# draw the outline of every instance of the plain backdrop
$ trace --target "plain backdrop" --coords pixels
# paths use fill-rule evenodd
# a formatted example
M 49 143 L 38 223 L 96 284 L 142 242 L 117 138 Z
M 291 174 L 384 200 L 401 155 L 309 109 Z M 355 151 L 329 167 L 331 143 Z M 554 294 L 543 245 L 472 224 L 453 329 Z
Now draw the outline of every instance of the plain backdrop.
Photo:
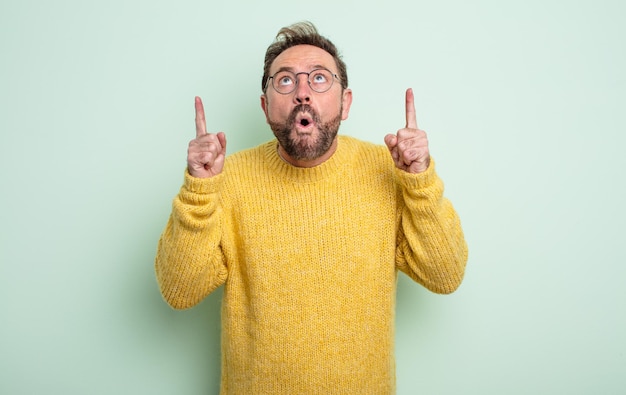
M 309 19 L 340 48 L 347 64 L 354 101 L 349 118 L 339 132 L 382 144 L 384 135 L 404 126 L 404 90 L 411 86 L 415 90 L 418 125 L 428 132 L 431 151 L 450 198 L 460 214 L 471 253 L 464 283 L 454 295 L 436 296 L 399 274 L 396 337 L 398 394 L 623 394 L 626 389 L 625 188 L 626 44 L 625 3 L 620 1 L 489 1 L 329 1 L 153 1 L 2 0 L 0 10 L 0 394 L 217 394 L 219 383 L 219 345 L 221 288 L 192 310 L 174 311 L 161 300 L 153 270 L 156 245 L 182 181 L 188 141 L 194 137 L 194 95 L 204 98 L 209 131 L 226 131 L 230 154 L 273 138 L 260 108 L 263 53 L 281 27 Z

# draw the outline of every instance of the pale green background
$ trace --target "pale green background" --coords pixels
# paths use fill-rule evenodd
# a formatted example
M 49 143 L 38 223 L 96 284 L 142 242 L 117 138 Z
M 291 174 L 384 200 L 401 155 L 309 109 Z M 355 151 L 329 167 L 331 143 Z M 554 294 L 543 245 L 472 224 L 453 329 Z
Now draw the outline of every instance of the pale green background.
M 404 89 L 414 87 L 419 125 L 429 133 L 430 144 L 448 195 L 459 211 L 471 252 L 464 284 L 453 296 L 434 295 L 400 275 L 398 295 L 396 345 L 398 394 L 623 394 L 626 390 L 626 282 L 624 157 L 626 102 L 626 7 L 622 1 L 384 1 L 380 5 L 359 1 L 292 2 L 162 1 L 1 1 L 0 6 L 0 159 L 1 163 L 0 294 L 0 394 L 217 394 L 219 371 L 219 290 L 191 311 L 172 311 L 161 299 L 152 270 L 156 244 L 182 179 L 188 141 L 194 137 L 193 96 L 204 97 L 210 131 L 227 131 L 230 153 L 270 139 L 259 104 L 263 52 L 281 26 L 309 18 L 344 51 L 355 102 L 341 132 L 375 142 L 404 125 Z

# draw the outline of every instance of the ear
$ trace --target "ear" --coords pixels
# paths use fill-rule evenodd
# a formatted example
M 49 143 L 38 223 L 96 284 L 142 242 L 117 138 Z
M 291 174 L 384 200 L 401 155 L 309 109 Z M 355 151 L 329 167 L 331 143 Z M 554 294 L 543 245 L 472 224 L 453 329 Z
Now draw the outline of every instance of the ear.
M 266 95 L 264 94 L 260 96 L 260 101 L 261 107 L 264 113 L 266 118 L 266 122 L 269 123 L 268 106 L 267 100 L 268 100 Z
M 347 88 L 343 90 L 342 97 L 342 104 L 343 104 L 341 117 L 342 120 L 346 120 L 348 117 L 350 108 L 352 101 L 352 93 L 351 89 Z

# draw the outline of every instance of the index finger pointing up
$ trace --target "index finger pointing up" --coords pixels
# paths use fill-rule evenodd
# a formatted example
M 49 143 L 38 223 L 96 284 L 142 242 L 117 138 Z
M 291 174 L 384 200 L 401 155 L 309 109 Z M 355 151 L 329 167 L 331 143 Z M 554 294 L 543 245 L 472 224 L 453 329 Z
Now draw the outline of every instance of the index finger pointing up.
M 195 113 L 196 133 L 196 137 L 200 137 L 207 134 L 206 127 L 206 123 L 204 109 L 202 101 L 200 97 L 196 96 L 195 99 Z
M 415 108 L 414 103 L 414 96 L 413 92 L 410 87 L 406 92 L 406 128 L 416 129 L 418 128 L 416 120 Z

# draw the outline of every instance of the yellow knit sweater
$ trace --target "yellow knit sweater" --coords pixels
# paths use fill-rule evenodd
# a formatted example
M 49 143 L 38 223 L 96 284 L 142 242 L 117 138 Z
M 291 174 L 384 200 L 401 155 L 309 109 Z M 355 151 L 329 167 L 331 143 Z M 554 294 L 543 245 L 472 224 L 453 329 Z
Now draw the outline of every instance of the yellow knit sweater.
M 467 258 L 467 249 L 458 217 L 449 201 L 443 198 L 443 186 L 432 165 L 426 172 L 415 176 L 396 169 L 386 148 L 341 136 L 336 153 L 322 165 L 312 168 L 296 168 L 285 163 L 277 155 L 275 141 L 229 156 L 222 174 L 211 179 L 195 179 L 186 173 L 184 184 L 174 202 L 172 214 L 159 242 L 155 265 L 157 277 L 164 299 L 175 308 L 188 308 L 198 303 L 220 285 L 225 285 L 222 308 L 222 394 L 390 394 L 395 392 L 395 369 L 393 352 L 396 275 L 398 269 L 436 293 L 450 293 L 458 287 L 462 279 Z

